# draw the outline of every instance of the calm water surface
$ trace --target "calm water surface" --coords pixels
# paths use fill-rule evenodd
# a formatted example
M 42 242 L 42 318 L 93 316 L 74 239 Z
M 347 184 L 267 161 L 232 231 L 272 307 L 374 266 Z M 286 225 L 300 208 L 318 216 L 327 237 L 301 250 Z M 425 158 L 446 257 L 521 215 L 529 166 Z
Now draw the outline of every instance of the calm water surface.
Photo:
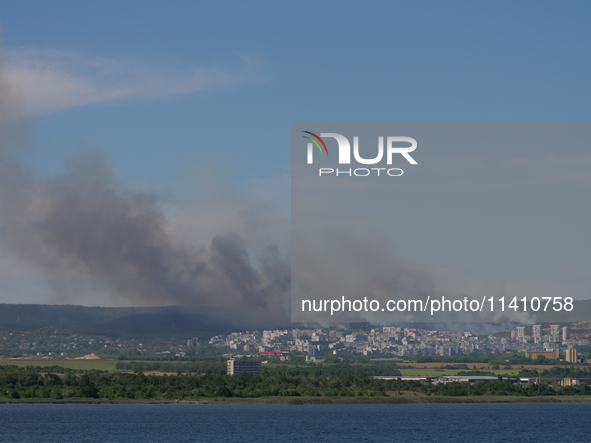
M 559 404 L 428 404 L 404 405 L 146 405 L 0 405 L 0 441 L 7 442 L 216 442 L 220 441 L 261 442 L 459 442 L 591 442 L 591 403 L 563 403 Z

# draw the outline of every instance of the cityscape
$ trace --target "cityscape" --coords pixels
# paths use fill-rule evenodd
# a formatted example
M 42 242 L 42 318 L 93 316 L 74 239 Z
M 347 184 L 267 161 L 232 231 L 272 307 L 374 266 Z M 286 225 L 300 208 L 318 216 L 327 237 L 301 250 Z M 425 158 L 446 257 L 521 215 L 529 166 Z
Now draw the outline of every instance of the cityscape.
M 195 360 L 204 355 L 222 355 L 226 357 L 270 357 L 285 360 L 295 356 L 305 356 L 307 362 L 320 362 L 327 356 L 356 355 L 398 358 L 414 356 L 458 356 L 476 354 L 524 353 L 525 357 L 535 360 L 541 358 L 552 360 L 564 359 L 567 363 L 590 363 L 588 348 L 591 344 L 591 332 L 585 324 L 553 325 L 536 324 L 527 326 L 515 326 L 512 330 L 484 335 L 467 332 L 396 326 L 375 327 L 367 330 L 357 330 L 329 327 L 241 331 L 209 337 L 110 337 L 94 334 L 74 333 L 53 328 L 47 328 L 35 331 L 4 331 L 0 338 L 0 355 L 13 358 L 80 358 L 91 354 L 96 358 L 165 358 L 187 360 Z
M 209 340 L 209 344 L 215 347 L 225 347 L 239 351 L 237 355 L 256 351 L 262 356 L 274 356 L 286 359 L 290 353 L 307 354 L 307 361 L 318 361 L 317 355 L 335 355 L 348 354 L 406 356 L 442 356 L 465 355 L 476 353 L 501 354 L 507 352 L 524 352 L 534 360 L 539 356 L 551 359 L 558 359 L 558 352 L 566 352 L 571 346 L 576 352 L 567 353 L 566 362 L 577 363 L 576 346 L 589 346 L 591 338 L 591 333 L 570 333 L 570 326 L 550 325 L 545 329 L 541 324 L 532 326 L 518 326 L 509 332 L 482 336 L 475 336 L 470 332 L 458 332 L 391 326 L 376 328 L 365 331 L 345 332 L 330 328 L 302 329 L 289 329 L 236 332 L 231 334 L 214 336 Z

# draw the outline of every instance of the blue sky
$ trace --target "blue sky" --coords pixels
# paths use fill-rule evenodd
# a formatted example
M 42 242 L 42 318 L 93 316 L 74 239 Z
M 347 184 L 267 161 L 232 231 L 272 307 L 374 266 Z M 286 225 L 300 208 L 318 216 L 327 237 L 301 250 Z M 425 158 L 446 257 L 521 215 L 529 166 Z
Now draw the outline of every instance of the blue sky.
M 588 24 L 591 6 L 583 2 L 417 2 L 301 2 L 290 4 L 283 2 L 105 2 L 94 4 L 75 2 L 5 2 L 0 12 L 5 48 L 11 51 L 35 50 L 42 52 L 56 51 L 79 59 L 98 58 L 125 64 L 139 63 L 142 70 L 169 71 L 181 75 L 195 69 L 220 69 L 244 78 L 195 93 L 164 94 L 162 98 L 138 97 L 94 103 L 46 113 L 33 119 L 30 143 L 36 152 L 32 161 L 59 168 L 64 152 L 82 142 L 101 147 L 110 153 L 115 171 L 154 189 L 170 186 L 185 164 L 206 156 L 226 162 L 243 178 L 279 175 L 288 171 L 287 137 L 291 121 L 589 121 L 591 62 L 588 55 L 591 33 Z
M 155 192 L 168 207 L 187 207 L 211 198 L 266 201 L 284 211 L 289 194 L 290 123 L 300 121 L 589 121 L 591 114 L 590 4 L 585 2 L 508 1 L 502 2 L 396 2 L 392 1 L 356 2 L 147 2 L 12 1 L 0 5 L 4 66 L 24 97 L 28 126 L 25 138 L 18 141 L 25 149 L 13 154 L 40 178 L 62 172 L 66 159 L 93 146 L 104 150 L 115 173 L 130 186 Z

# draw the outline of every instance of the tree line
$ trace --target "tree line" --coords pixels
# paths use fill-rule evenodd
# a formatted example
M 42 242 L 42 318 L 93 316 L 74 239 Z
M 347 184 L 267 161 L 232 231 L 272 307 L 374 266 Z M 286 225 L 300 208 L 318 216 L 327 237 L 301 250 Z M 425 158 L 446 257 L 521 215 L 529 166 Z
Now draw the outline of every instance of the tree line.
M 466 383 L 434 384 L 412 381 L 375 379 L 365 375 L 273 375 L 265 373 L 259 376 L 240 375 L 232 376 L 211 373 L 200 375 L 146 375 L 142 372 L 130 373 L 119 372 L 109 373 L 90 373 L 78 374 L 68 371 L 63 374 L 33 372 L 22 369 L 5 369 L 0 372 L 0 397 L 11 399 L 51 399 L 86 398 L 111 400 L 124 399 L 152 399 L 156 400 L 195 399 L 217 397 L 275 397 L 279 396 L 300 397 L 339 397 L 399 395 L 413 393 L 425 395 L 458 396 L 498 395 L 507 396 L 591 395 L 591 387 L 586 385 L 567 387 L 554 386 L 546 383 L 524 386 L 507 381 L 493 381 L 470 384 Z

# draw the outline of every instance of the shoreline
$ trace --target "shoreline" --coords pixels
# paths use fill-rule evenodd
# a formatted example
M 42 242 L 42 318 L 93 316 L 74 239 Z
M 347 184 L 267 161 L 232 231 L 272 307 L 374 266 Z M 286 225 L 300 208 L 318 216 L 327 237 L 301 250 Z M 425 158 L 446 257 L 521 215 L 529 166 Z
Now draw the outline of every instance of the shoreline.
M 203 405 L 210 404 L 222 405 L 226 404 L 235 405 L 307 405 L 330 404 L 338 405 L 367 404 L 437 404 L 452 403 L 456 404 L 463 403 L 591 403 L 591 396 L 537 396 L 533 397 L 515 396 L 467 396 L 463 397 L 443 396 L 403 396 L 377 397 L 269 397 L 247 398 L 205 398 L 190 400 L 136 400 L 114 399 L 67 399 L 62 400 L 52 399 L 0 399 L 0 404 L 119 404 L 123 405 L 140 404 L 182 404 Z

